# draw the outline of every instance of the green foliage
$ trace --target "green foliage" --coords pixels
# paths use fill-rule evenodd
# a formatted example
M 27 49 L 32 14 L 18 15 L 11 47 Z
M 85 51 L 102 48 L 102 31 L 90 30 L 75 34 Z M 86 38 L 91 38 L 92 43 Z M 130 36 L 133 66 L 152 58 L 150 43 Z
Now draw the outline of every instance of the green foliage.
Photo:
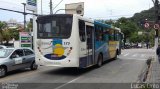
M 7 44 L 12 38 L 12 37 L 11 33 L 9 29 L 5 29 L 4 31 L 3 29 L 3 41 L 6 41 Z
M 125 44 L 126 40 L 130 42 L 131 43 L 139 43 L 144 42 L 142 43 L 148 42 L 152 44 L 153 46 L 154 42 L 154 29 L 149 29 L 147 30 L 143 27 L 146 19 L 149 21 L 155 21 L 155 15 L 154 8 L 150 8 L 149 10 L 145 10 L 139 13 L 136 13 L 133 17 L 129 18 L 122 17 L 115 22 L 111 21 L 112 20 L 106 21 L 102 21 L 108 24 L 111 24 L 115 26 L 116 27 L 120 28 L 124 34 L 124 42 Z M 142 35 L 138 35 L 139 30 L 140 31 L 144 33 Z
M 8 44 L 8 42 L 14 38 L 16 40 L 20 39 L 19 38 L 19 30 L 18 32 L 17 28 L 8 28 L 6 23 L 5 22 L 1 22 L 0 20 L 0 41 L 1 43 L 0 44 L 3 44 L 3 41 L 7 42 L 5 43 Z
M 145 10 L 139 13 L 134 14 L 134 16 L 129 19 L 135 22 L 141 22 L 145 20 L 146 19 L 150 21 L 154 21 L 155 19 L 155 13 L 154 8 L 150 8 L 149 10 Z
M 8 42 L 14 38 L 16 40 L 20 39 L 19 38 L 19 31 L 16 29 L 4 29 L 3 32 L 3 41 L 7 42 L 5 43 L 8 44 Z
M 4 35 L 3 37 L 3 31 L 7 26 L 8 25 L 4 22 L 1 22 L 0 20 L 0 44 L 3 44 L 3 39 Z
M 13 28 L 15 29 L 9 29 L 10 31 L 11 37 L 15 39 L 15 40 L 19 40 L 19 30 L 18 32 L 17 28 Z
M 127 18 L 123 17 L 119 19 L 114 25 L 115 26 L 121 29 L 121 30 L 124 34 L 124 42 L 125 44 L 127 39 L 128 40 L 131 42 L 137 42 L 138 41 L 137 37 L 138 38 L 136 33 L 139 29 L 136 23 Z
M 29 32 L 33 30 L 33 21 L 30 21 L 27 25 L 26 31 Z

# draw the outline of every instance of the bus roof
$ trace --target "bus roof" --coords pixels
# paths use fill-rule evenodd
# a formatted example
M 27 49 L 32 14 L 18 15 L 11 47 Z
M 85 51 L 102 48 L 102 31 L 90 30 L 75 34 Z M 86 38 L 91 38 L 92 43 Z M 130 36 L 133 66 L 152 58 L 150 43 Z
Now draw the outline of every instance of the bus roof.
M 119 31 L 120 33 L 121 31 L 121 29 L 108 24 L 103 23 L 98 21 L 94 21 L 95 26 L 96 25 L 99 25 L 105 27 L 115 30 Z
M 98 21 L 94 21 L 95 26 L 96 25 L 99 25 L 104 27 L 111 28 L 111 25 L 106 24 Z

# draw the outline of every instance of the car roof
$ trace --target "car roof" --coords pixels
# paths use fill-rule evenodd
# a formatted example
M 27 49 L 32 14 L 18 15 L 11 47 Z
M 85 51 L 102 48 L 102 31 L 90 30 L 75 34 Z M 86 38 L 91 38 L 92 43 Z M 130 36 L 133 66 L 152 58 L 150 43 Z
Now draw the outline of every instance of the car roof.
M 1 45 L 0 46 L 1 47 L 7 48 L 7 46 Z
M 26 47 L 22 48 L 16 48 L 12 47 L 14 48 L 4 48 L 7 49 L 14 49 L 12 50 L 21 49 L 26 49 L 33 50 L 30 48 L 24 48 Z

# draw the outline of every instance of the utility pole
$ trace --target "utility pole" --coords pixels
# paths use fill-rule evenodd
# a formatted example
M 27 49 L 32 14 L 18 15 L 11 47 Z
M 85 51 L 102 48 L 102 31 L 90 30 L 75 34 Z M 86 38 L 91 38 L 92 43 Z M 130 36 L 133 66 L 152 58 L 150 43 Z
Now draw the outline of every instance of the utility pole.
M 42 0 L 41 1 L 41 16 L 43 14 L 42 5 Z
M 53 10 L 52 4 L 52 0 L 50 0 L 50 14 L 53 14 L 52 8 Z
M 155 0 L 154 4 L 155 12 L 155 24 L 158 24 L 159 22 L 159 18 L 158 20 L 159 14 L 159 1 L 157 0 Z M 158 29 L 155 29 L 155 50 L 158 46 L 158 37 L 159 33 L 158 35 Z
M 155 0 L 155 6 L 154 4 L 155 8 L 155 15 L 156 19 L 155 20 L 155 24 L 158 24 L 159 22 L 159 1 L 157 0 Z M 158 29 L 156 29 L 156 35 L 154 35 L 158 38 L 159 33 L 158 35 Z
M 26 31 L 26 12 L 25 8 L 26 10 L 25 6 L 26 8 L 26 3 L 22 3 L 24 6 L 24 13 L 23 11 L 24 19 L 24 31 Z
M 155 15 L 155 24 L 158 24 L 159 22 L 159 1 L 157 0 L 152 0 L 153 4 L 154 2 Z M 158 46 L 158 37 L 159 33 L 158 35 L 158 29 L 155 29 L 155 59 L 157 59 L 156 50 Z

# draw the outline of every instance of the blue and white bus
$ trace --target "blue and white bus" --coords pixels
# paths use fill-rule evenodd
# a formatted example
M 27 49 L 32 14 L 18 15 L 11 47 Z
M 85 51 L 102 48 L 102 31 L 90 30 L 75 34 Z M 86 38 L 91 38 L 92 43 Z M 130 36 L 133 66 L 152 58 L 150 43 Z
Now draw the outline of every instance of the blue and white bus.
M 71 15 L 72 14 L 55 14 L 53 15 L 39 16 L 37 19 L 37 29 L 36 33 L 37 33 L 35 45 L 36 56 L 36 60 L 37 64 L 45 66 L 50 66 L 67 67 L 71 67 L 86 68 L 95 65 L 102 66 L 102 63 L 106 60 L 117 58 L 117 55 L 119 55 L 121 51 L 121 41 L 122 37 L 121 34 L 121 30 L 118 28 L 113 27 L 110 25 L 89 19 L 83 17 L 75 14 Z

